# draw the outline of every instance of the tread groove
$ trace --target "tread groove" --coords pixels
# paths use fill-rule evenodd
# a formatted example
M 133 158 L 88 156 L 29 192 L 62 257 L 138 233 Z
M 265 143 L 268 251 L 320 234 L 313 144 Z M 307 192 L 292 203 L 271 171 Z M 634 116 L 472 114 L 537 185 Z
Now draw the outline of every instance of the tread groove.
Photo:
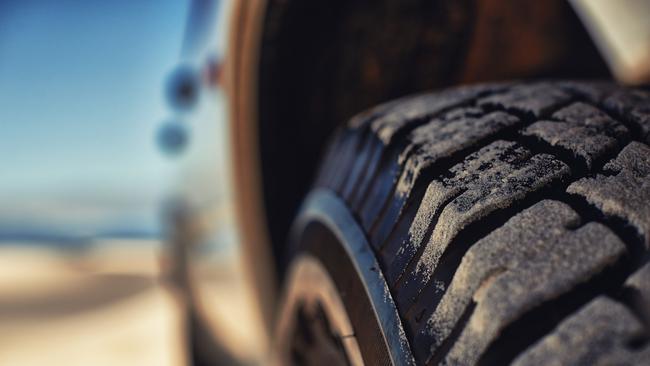
M 450 334 L 443 342 L 433 353 L 431 357 L 426 362 L 426 364 L 431 366 L 440 364 L 451 349 L 453 345 L 458 339 L 460 336 L 462 331 L 473 314 L 476 304 L 473 300 L 466 308 L 463 313 L 459 320 Z
M 403 274 L 413 270 L 413 268 L 416 264 L 417 261 L 416 258 L 422 257 L 422 253 L 425 249 L 425 245 L 420 245 L 417 250 L 414 256 L 409 260 L 407 264 L 404 268 L 399 274 L 392 282 L 393 292 L 400 288 L 403 280 Z M 436 214 L 429 225 L 426 233 L 423 239 L 423 243 L 427 243 L 431 237 L 432 234 L 443 210 L 441 208 Z M 465 190 L 461 190 L 456 194 L 452 195 L 446 200 L 442 203 L 441 207 L 445 207 L 452 201 L 465 192 Z
M 581 196 L 564 192 L 564 193 L 554 198 L 568 205 L 580 215 L 583 223 L 592 222 L 601 223 L 616 234 L 625 245 L 632 258 L 635 258 L 633 262 L 634 266 L 630 273 L 639 268 L 647 259 L 648 254 L 645 249 L 644 239 L 631 224 L 620 218 L 607 216 L 601 211 Z

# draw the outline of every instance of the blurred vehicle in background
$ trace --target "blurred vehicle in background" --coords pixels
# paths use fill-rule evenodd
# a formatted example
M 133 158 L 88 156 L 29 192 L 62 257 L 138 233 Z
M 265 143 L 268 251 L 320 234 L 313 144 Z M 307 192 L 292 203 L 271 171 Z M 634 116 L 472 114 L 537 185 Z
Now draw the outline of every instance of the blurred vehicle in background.
M 650 5 L 644 1 L 432 1 L 232 0 L 75 2 L 7 1 L 0 3 L 0 119 L 5 143 L 0 146 L 6 173 L 0 183 L 0 364 L 380 365 L 447 364 L 644 364 L 650 357 L 650 221 L 650 91 Z
M 0 263 L 0 308 L 1 328 L 0 365 L 80 364 L 127 364 L 178 365 L 191 363 L 186 301 L 183 294 L 170 279 L 176 260 L 166 241 L 166 213 L 201 196 L 201 203 L 225 214 L 217 218 L 212 235 L 203 240 L 216 257 L 216 291 L 224 291 L 218 309 L 237 309 L 246 320 L 246 296 L 241 290 L 237 249 L 230 218 L 230 194 L 226 175 L 228 152 L 223 96 L 218 82 L 224 50 L 226 2 L 125 1 L 57 2 L 36 0 L 0 2 L 0 117 L 4 142 L 0 148 L 5 173 L 0 183 Z

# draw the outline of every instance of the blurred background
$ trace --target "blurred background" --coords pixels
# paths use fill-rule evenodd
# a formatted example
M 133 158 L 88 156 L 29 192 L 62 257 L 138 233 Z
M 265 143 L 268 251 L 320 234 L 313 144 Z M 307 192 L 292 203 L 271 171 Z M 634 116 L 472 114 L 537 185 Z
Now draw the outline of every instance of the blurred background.
M 55 364 L 80 365 L 189 365 L 190 330 L 184 295 L 177 285 L 184 272 L 169 259 L 179 251 L 165 240 L 176 235 L 167 231 L 169 220 L 181 220 L 189 214 L 210 216 L 209 225 L 201 228 L 201 255 L 210 271 L 213 295 L 201 300 L 211 307 L 218 328 L 229 335 L 229 351 L 252 361 L 256 356 L 254 327 L 243 324 L 250 310 L 243 287 L 231 202 L 225 98 L 219 84 L 225 47 L 227 0 L 192 1 L 152 0 L 136 1 L 6 0 L 0 2 L 0 157 L 3 169 L 0 180 L 0 365 L 32 365 Z M 249 343 L 246 350 L 236 349 L 243 343 Z M 239 323 L 232 324 L 235 313 Z

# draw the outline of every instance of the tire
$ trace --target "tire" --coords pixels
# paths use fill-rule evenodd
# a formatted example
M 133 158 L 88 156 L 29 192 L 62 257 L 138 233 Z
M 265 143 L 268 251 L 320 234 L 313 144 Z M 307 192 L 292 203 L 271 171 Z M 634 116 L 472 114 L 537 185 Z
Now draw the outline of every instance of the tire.
M 324 262 L 346 305 L 366 364 L 371 364 L 363 345 L 364 324 L 354 324 L 358 306 L 374 313 L 390 359 L 381 363 L 479 365 L 649 364 L 650 360 L 650 150 L 650 92 L 638 89 L 627 89 L 607 83 L 547 82 L 481 85 L 410 97 L 383 105 L 357 116 L 332 140 L 311 196 L 332 196 L 343 209 L 323 208 L 318 216 L 322 222 L 341 221 L 344 209 L 351 218 L 330 226 L 359 229 L 373 259 L 357 258 L 363 251 L 346 251 L 358 272 L 345 274 L 367 280 L 366 267 L 374 260 L 378 265 L 378 277 L 388 290 L 384 304 L 378 304 L 372 285 L 365 284 L 366 300 L 357 300 L 340 290 L 346 280 L 328 250 L 311 250 L 313 239 L 295 234 L 294 253 L 307 251 Z M 307 199 L 294 233 L 308 227 L 306 213 L 320 204 Z M 392 305 L 399 320 L 395 326 L 387 325 L 381 312 Z M 388 339 L 403 331 L 404 345 L 399 353 Z M 345 235 L 338 235 L 341 245 L 348 246 Z M 370 301 L 372 308 L 357 302 Z

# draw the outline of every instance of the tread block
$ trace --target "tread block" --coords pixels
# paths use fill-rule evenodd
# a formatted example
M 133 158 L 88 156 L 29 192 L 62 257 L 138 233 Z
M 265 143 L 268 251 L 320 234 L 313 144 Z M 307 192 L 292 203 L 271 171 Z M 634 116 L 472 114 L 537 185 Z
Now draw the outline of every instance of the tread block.
M 477 185 L 480 179 L 499 179 L 505 174 L 512 172 L 515 168 L 512 164 L 517 164 L 530 158 L 531 152 L 513 142 L 497 141 L 470 155 L 463 161 L 450 169 L 450 176 L 445 179 L 432 181 L 428 186 L 423 199 L 418 208 L 414 221 L 409 230 L 407 238 L 403 241 L 393 241 L 391 247 L 387 249 L 386 257 L 395 259 L 388 265 L 387 276 L 389 283 L 395 283 L 424 243 L 426 234 L 438 222 L 434 218 L 440 215 L 447 204 L 467 189 Z
M 626 342 L 643 330 L 643 326 L 626 307 L 614 301 L 604 297 L 600 297 L 566 320 L 551 334 L 519 356 L 513 364 L 519 366 L 548 365 L 646 365 L 650 357 L 650 347 L 639 351 L 632 350 L 627 347 Z
M 581 99 L 585 99 L 591 103 L 600 103 L 617 89 L 616 85 L 606 81 L 566 81 L 562 82 L 558 82 L 557 85 L 573 94 L 577 94 Z
M 401 103 L 386 109 L 384 114 L 370 121 L 370 129 L 379 141 L 386 161 L 382 170 L 378 172 L 376 182 L 369 182 L 367 178 L 361 182 L 369 194 L 354 198 L 354 204 L 358 209 L 363 227 L 369 230 L 378 218 L 398 179 L 403 167 L 403 155 L 402 151 L 392 152 L 385 152 L 388 146 L 395 143 L 395 137 L 412 128 L 426 123 L 430 125 L 438 122 L 437 114 L 443 114 L 445 110 L 464 105 L 474 100 L 479 96 L 490 91 L 503 89 L 504 85 L 480 85 L 455 89 L 454 90 L 403 99 Z M 371 164 L 380 164 L 378 161 Z M 375 175 L 374 170 L 370 174 Z
M 441 344 L 451 331 L 469 304 L 475 303 L 474 310 L 458 339 L 447 355 L 447 361 L 452 364 L 474 364 L 488 346 L 506 326 L 531 309 L 570 290 L 576 285 L 587 280 L 615 262 L 626 251 L 625 246 L 614 233 L 599 223 L 589 223 L 574 230 L 581 218 L 564 203 L 547 200 L 536 204 L 520 213 L 472 247 L 465 256 L 447 292 L 420 335 L 420 339 L 433 338 L 434 347 Z
M 637 305 L 646 310 L 646 317 L 650 320 L 650 263 L 646 263 L 643 267 L 635 272 L 626 282 L 626 286 L 632 287 L 638 291 L 642 303 Z
M 624 139 L 628 137 L 628 129 L 621 123 L 615 120 L 599 109 L 591 105 L 580 102 L 576 102 L 553 113 L 552 117 L 558 120 L 567 122 L 573 125 L 592 129 L 595 132 L 619 139 Z
M 625 118 L 637 128 L 640 133 L 639 140 L 650 144 L 650 92 L 637 89 L 627 89 L 615 91 L 602 102 L 606 109 L 613 111 L 616 114 Z
M 626 141 L 628 137 L 628 131 L 626 127 L 611 118 L 599 109 L 581 102 L 576 102 L 554 113 L 551 117 L 559 121 L 540 121 L 533 124 L 522 131 L 523 136 L 530 136 L 544 141 L 548 144 L 569 151 L 573 158 L 580 160 L 587 170 L 591 170 L 595 162 L 619 150 L 620 141 Z
M 562 162 L 549 155 L 533 155 L 526 149 L 513 142 L 496 141 L 468 157 L 450 170 L 452 176 L 440 182 L 435 181 L 431 184 L 439 185 L 437 196 L 443 198 L 458 194 L 440 212 L 438 221 L 419 258 L 412 258 L 416 261 L 412 271 L 401 268 L 402 276 L 401 285 L 396 288 L 397 305 L 404 311 L 417 301 L 419 292 L 429 281 L 440 260 L 458 235 L 469 226 L 502 209 L 512 205 L 533 193 L 560 181 L 569 175 L 570 169 Z M 435 286 L 436 292 L 447 290 L 442 286 Z M 400 265 L 405 262 L 399 260 Z M 389 273 L 395 270 L 390 268 Z
M 623 305 L 603 296 L 596 299 L 584 307 L 574 315 L 565 320 L 550 334 L 542 339 L 523 353 L 515 360 L 514 365 L 520 366 L 584 364 L 597 365 L 623 364 L 628 365 L 645 365 L 650 359 L 650 346 L 648 342 L 649 332 L 648 325 L 628 308 Z M 636 304 L 640 309 L 650 310 L 650 264 L 646 264 L 626 281 L 625 285 L 635 290 L 639 297 L 640 304 Z M 640 340 L 640 344 L 635 344 L 635 340 Z M 648 314 L 646 313 L 645 318 L 647 323 Z
M 592 178 L 584 178 L 571 184 L 567 189 L 567 193 L 580 195 L 606 215 L 615 217 L 625 220 L 635 228 L 640 236 L 644 238 L 646 248 L 650 248 L 650 198 L 650 147 L 639 142 L 632 142 L 625 147 L 614 160 L 607 163 L 603 168 L 605 172 L 612 175 L 605 175 L 599 174 Z
M 355 157 L 354 162 L 347 174 L 339 174 L 346 177 L 344 185 L 339 190 L 344 199 L 349 202 L 355 190 L 363 180 L 364 174 L 369 167 L 378 160 L 381 149 L 378 142 L 373 138 L 375 136 L 367 135 L 363 141 L 362 141 L 353 155 Z
M 505 92 L 495 94 L 479 99 L 478 104 L 480 107 L 503 109 L 528 115 L 537 118 L 545 116 L 560 106 L 570 101 L 572 97 L 568 92 L 555 85 L 547 83 L 539 83 L 535 84 L 527 84 L 516 86 Z
M 413 123 L 424 119 L 431 118 L 447 109 L 464 104 L 491 90 L 498 90 L 500 87 L 493 85 L 479 85 L 461 88 L 457 88 L 453 90 L 413 97 L 403 99 L 401 103 L 393 106 L 386 111 L 383 115 L 375 119 L 371 123 L 371 129 L 385 145 L 389 145 L 397 134 L 404 128 Z
M 506 129 L 518 126 L 522 123 L 518 118 L 503 112 L 494 112 L 486 114 L 478 108 L 470 107 L 456 110 L 447 114 L 441 118 L 419 127 L 412 131 L 406 139 L 410 142 L 400 155 L 398 162 L 404 166 L 389 207 L 379 223 L 379 229 L 373 232 L 373 241 L 380 244 L 385 241 L 402 213 L 416 183 L 425 171 L 473 145 L 478 144 Z

